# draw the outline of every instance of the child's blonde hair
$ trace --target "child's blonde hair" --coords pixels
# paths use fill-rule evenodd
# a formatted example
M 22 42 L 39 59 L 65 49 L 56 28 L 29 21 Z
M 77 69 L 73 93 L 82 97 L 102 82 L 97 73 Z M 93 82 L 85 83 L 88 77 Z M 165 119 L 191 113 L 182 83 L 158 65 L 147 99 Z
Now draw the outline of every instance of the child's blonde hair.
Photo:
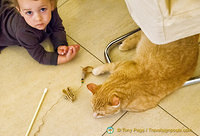
M 14 7 L 21 9 L 20 8 L 18 2 L 18 0 L 11 0 Z M 59 0 L 51 0 L 50 1 L 53 5 L 55 9 L 57 6 L 57 1 Z M 36 1 L 37 1 L 38 0 L 36 0 Z

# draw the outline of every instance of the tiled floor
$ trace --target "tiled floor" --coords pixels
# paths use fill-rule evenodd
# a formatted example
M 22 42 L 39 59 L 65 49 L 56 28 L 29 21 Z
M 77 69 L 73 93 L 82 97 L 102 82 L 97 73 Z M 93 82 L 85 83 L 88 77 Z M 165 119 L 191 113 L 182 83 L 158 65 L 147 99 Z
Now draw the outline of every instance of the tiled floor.
M 31 131 L 30 136 L 34 136 L 44 118 L 44 123 L 37 134 L 39 136 L 110 136 L 150 136 L 154 135 L 159 136 L 195 136 L 200 135 L 200 84 L 194 85 L 180 89 L 165 99 L 155 108 L 142 113 L 124 112 L 108 118 L 98 119 L 93 118 L 90 103 L 91 93 L 86 89 L 86 84 L 92 82 L 99 84 L 106 79 L 107 75 L 96 77 L 89 75 L 84 84 L 79 88 L 81 84 L 81 67 L 90 65 L 95 66 L 99 65 L 105 62 L 103 52 L 107 44 L 114 39 L 136 28 L 137 27 L 129 16 L 126 6 L 123 0 L 60 0 L 58 4 L 60 14 L 68 35 L 68 40 L 70 44 L 77 43 L 81 44 L 81 49 L 77 57 L 72 61 L 66 64 L 57 66 L 47 66 L 39 64 L 32 59 L 28 54 L 25 49 L 16 46 L 7 48 L 0 54 L 0 106 L 0 136 L 23 136 L 26 132 L 42 95 L 44 88 L 48 88 L 48 92 L 45 98 L 39 113 Z M 62 90 L 68 86 L 77 93 L 77 100 L 72 103 L 66 100 L 62 96 Z M 105 130 L 111 125 L 114 129 L 114 134 L 108 134 Z M 119 57 L 119 51 L 115 49 L 111 59 L 117 60 L 116 53 Z M 47 50 L 51 50 L 48 39 L 43 44 Z M 130 53 L 121 53 L 125 60 Z M 168 130 L 179 132 L 165 132 Z M 187 132 L 180 132 L 181 131 L 189 131 Z M 53 106 L 53 109 L 49 110 Z M 57 102 L 55 106 L 53 105 Z

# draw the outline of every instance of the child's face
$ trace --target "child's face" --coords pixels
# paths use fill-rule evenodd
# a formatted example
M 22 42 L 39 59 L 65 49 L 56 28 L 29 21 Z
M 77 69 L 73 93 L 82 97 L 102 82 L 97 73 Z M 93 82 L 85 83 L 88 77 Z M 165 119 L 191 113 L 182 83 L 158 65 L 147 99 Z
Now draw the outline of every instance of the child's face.
M 44 30 L 50 21 L 51 19 L 51 11 L 53 10 L 53 6 L 50 1 L 51 0 L 18 0 L 19 8 L 20 9 L 18 9 L 20 13 L 24 18 L 27 24 L 34 28 L 38 29 L 39 30 Z

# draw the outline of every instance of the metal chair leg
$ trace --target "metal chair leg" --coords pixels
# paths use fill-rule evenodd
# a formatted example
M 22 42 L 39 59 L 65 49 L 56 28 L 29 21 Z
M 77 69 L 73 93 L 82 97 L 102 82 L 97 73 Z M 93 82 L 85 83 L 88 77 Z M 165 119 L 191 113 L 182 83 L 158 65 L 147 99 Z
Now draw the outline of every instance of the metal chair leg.
M 112 48 L 113 47 L 120 44 L 123 40 L 132 34 L 133 34 L 141 30 L 140 28 L 137 29 L 132 31 L 114 40 L 109 43 L 104 51 L 104 56 L 107 63 L 111 63 L 111 60 L 109 54 Z M 195 84 L 200 83 L 200 77 L 195 77 L 193 78 L 192 78 L 184 83 L 183 87 Z
M 112 47 L 117 44 L 121 43 L 124 39 L 133 34 L 141 30 L 140 28 L 137 29 L 132 31 L 114 40 L 109 43 L 104 51 L 104 56 L 106 60 L 107 63 L 111 63 L 111 60 L 109 56 L 109 53 Z

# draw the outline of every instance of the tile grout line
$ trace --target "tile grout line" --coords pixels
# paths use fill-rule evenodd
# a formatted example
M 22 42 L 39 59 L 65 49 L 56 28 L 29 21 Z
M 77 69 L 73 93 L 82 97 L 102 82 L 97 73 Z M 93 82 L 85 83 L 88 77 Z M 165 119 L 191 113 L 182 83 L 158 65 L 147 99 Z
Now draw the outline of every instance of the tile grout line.
M 110 127 L 112 127 L 123 117 L 129 112 L 127 110 L 123 115 L 118 118 Z M 102 136 L 106 134 L 107 131 L 105 131 L 102 135 Z
M 63 5 L 69 1 L 70 0 L 66 0 L 66 1 L 61 4 L 61 5 L 56 8 L 59 8 L 63 6 Z
M 180 123 L 185 127 L 188 129 L 190 129 L 192 133 L 196 135 L 196 136 L 200 136 L 198 134 L 193 131 L 193 130 L 188 127 L 174 116 L 162 107 L 163 106 L 158 105 L 158 107 L 159 107 L 169 115 L 174 118 L 174 119 Z
M 105 63 L 101 60 L 87 49 L 84 47 L 77 41 L 70 36 L 68 34 L 67 36 L 77 43 L 85 50 L 98 60 L 103 64 Z

